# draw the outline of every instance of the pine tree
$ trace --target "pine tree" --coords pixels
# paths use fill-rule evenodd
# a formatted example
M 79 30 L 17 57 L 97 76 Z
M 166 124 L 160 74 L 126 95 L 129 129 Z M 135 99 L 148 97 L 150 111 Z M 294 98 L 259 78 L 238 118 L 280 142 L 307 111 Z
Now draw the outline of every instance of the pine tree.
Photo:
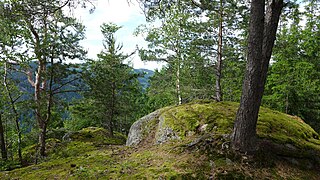
M 101 30 L 104 37 L 103 46 L 104 44 L 104 50 L 98 54 L 98 59 L 89 61 L 87 66 L 84 78 L 89 86 L 90 90 L 85 96 L 88 100 L 91 99 L 97 111 L 96 118 L 101 119 L 102 126 L 109 130 L 111 136 L 113 136 L 115 130 L 128 129 L 133 120 L 134 109 L 130 109 L 135 107 L 135 101 L 139 96 L 138 94 L 142 91 L 137 79 L 138 76 L 129 65 L 125 64 L 125 61 L 131 56 L 121 53 L 122 45 L 116 43 L 115 34 L 121 27 L 111 23 L 109 24 L 104 23 L 101 27 Z
M 266 11 L 265 10 L 265 1 L 253 0 L 251 4 L 248 47 L 248 57 L 245 77 L 240 104 L 236 117 L 234 128 L 232 135 L 232 145 L 233 149 L 245 152 L 255 151 L 256 145 L 256 128 L 259 110 L 260 107 L 268 70 L 269 63 L 271 56 L 279 20 L 282 9 L 284 6 L 283 0 L 268 1 Z

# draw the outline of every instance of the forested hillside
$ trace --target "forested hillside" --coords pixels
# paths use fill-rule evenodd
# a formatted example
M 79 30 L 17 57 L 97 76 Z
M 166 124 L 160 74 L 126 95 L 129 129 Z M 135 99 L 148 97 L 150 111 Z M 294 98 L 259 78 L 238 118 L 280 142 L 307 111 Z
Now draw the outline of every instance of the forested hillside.
M 33 92 L 32 86 L 30 84 L 27 77 L 24 73 L 12 71 L 9 75 L 8 77 L 14 81 L 17 82 L 18 89 L 25 92 L 24 97 L 20 97 L 23 99 L 28 99 Z M 149 79 L 154 75 L 154 71 L 146 69 L 134 69 L 133 72 L 141 75 L 138 78 L 139 83 L 141 84 L 143 89 L 145 89 L 149 87 Z M 71 102 L 73 100 L 82 98 L 81 93 L 81 91 L 77 92 L 73 92 L 65 93 L 61 94 L 61 98 L 65 99 L 67 102 Z M 69 70 L 71 70 L 77 72 L 81 72 L 83 66 L 84 68 L 85 64 L 67 64 L 63 65 Z M 66 85 L 65 89 L 72 89 L 72 87 L 77 86 L 84 86 L 86 85 L 82 78 L 80 78 L 75 81 L 67 85 Z M 72 81 L 74 77 L 71 73 L 69 76 L 67 76 L 65 81 Z M 30 66 L 30 68 L 36 69 L 37 65 L 35 63 L 31 62 L 28 66 Z M 13 67 L 19 69 L 19 66 L 15 66 Z
M 88 58 L 88 53 L 81 44 L 86 38 L 86 28 L 75 14 L 77 9 L 83 8 L 92 14 L 99 5 L 90 0 L 1 0 L 0 5 L 0 145 L 1 154 L 0 171 L 16 170 L 22 177 L 23 171 L 44 166 L 61 166 L 61 160 L 71 162 L 76 159 L 77 164 L 70 163 L 73 170 L 68 174 L 65 170 L 59 178 L 78 178 L 108 178 L 127 178 L 131 175 L 140 178 L 144 171 L 154 178 L 168 177 L 185 178 L 256 178 L 263 166 L 267 166 L 265 178 L 295 178 L 318 178 L 316 171 L 319 167 L 320 97 L 320 4 L 317 0 L 297 1 L 271 0 L 239 0 L 156 0 L 136 0 L 145 16 L 146 22 L 138 26 L 132 36 L 144 37 L 146 46 L 138 44 L 129 54 L 123 46 L 131 41 L 119 42 L 116 35 L 125 25 L 106 22 L 100 24 L 101 48 L 94 58 Z M 149 134 L 149 138 L 137 147 L 123 147 L 131 126 L 140 119 L 152 112 L 161 112 L 157 120 L 139 129 L 150 128 L 143 135 Z M 154 71 L 146 69 L 134 69 L 131 63 L 135 56 L 145 62 L 162 62 L 165 66 Z M 157 152 L 161 153 L 170 152 L 165 157 L 171 160 L 182 154 L 181 164 L 171 164 L 160 166 L 167 159 L 158 162 L 154 159 Z M 149 142 L 162 133 L 179 145 L 158 145 Z M 80 165 L 90 156 L 101 161 L 97 166 L 98 170 L 92 174 L 89 165 Z M 150 162 L 143 162 L 147 170 L 133 168 L 131 163 L 138 165 L 142 161 L 130 155 L 150 157 Z M 171 118 L 170 124 L 160 132 L 155 128 L 164 125 L 161 117 Z M 249 155 L 255 167 L 248 167 L 242 158 Z M 223 170 L 238 171 L 244 165 L 240 173 L 223 174 Z M 203 177 L 198 171 L 201 166 L 206 168 Z M 270 142 L 270 152 L 261 151 Z M 212 157 L 218 154 L 224 158 L 224 162 Z M 99 168 L 108 163 L 108 170 L 104 172 Z M 1 177 L 8 173 L 15 179 L 20 178 L 6 171 Z M 190 162 L 194 163 L 200 167 L 189 167 Z M 85 171 L 91 172 L 87 176 L 81 177 Z M 206 153 L 202 160 L 201 153 L 203 149 Z M 210 160 L 215 163 L 209 165 L 204 163 Z M 212 146 L 221 146 L 228 145 L 227 149 Z M 229 161 L 236 162 L 233 169 Z M 34 172 L 30 177 L 36 177 L 38 172 Z M 316 161 L 310 161 L 310 153 Z M 86 157 L 77 158 L 78 153 Z M 211 129 L 202 133 L 204 128 Z M 56 146 L 61 152 L 54 151 Z M 122 160 L 122 156 L 131 160 Z M 111 163 L 117 168 L 112 169 Z M 119 154 L 114 154 L 114 148 Z M 194 162 L 199 157 L 199 163 Z

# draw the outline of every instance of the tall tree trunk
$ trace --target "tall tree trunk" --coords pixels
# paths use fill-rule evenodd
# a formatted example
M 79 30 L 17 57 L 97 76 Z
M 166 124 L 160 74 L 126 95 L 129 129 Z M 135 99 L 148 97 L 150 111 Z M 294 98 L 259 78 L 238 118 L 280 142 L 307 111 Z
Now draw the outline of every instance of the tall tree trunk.
M 40 38 L 39 34 L 29 20 L 28 22 L 27 20 L 28 26 L 34 37 L 35 45 L 35 52 L 36 58 L 39 64 L 37 70 L 36 74 L 35 79 L 33 82 L 31 70 L 28 75 L 28 80 L 30 83 L 34 88 L 34 93 L 35 111 L 35 115 L 40 131 L 39 135 L 40 153 L 41 156 L 45 156 L 45 142 L 46 136 L 47 120 L 45 117 L 46 114 L 43 114 L 43 102 L 44 104 L 42 97 L 43 92 L 46 91 L 46 80 L 44 76 L 46 72 L 46 59 L 43 58 L 44 54 L 43 50 L 41 46 L 41 41 L 45 42 L 46 42 L 47 36 L 47 23 L 45 18 L 44 21 L 44 32 L 45 34 L 42 40 Z
M 4 137 L 4 131 L 2 119 L 2 114 L 0 111 L 0 140 L 1 152 L 1 156 L 4 161 L 8 160 L 7 159 L 7 154 L 6 145 Z
M 237 113 L 232 136 L 232 146 L 234 150 L 238 150 L 242 152 L 247 152 L 254 151 L 256 147 L 256 128 L 259 110 L 260 107 L 269 64 L 276 35 L 276 32 L 279 19 L 283 6 L 283 0 L 272 0 L 268 1 L 266 14 L 264 17 L 265 6 L 265 2 L 260 0 L 252 0 L 251 5 L 251 13 L 249 30 L 248 51 L 248 60 L 247 62 L 245 79 L 243 83 L 243 89 L 239 108 Z
M 42 99 L 41 94 L 42 96 L 42 89 L 43 91 L 45 87 L 41 87 L 42 81 L 44 81 L 42 78 L 45 64 L 41 61 L 39 61 L 39 64 L 38 69 L 36 74 L 35 85 L 35 94 L 34 98 L 36 105 L 36 110 L 35 108 L 36 115 L 36 119 L 40 130 L 39 137 L 40 150 L 40 154 L 42 157 L 45 156 L 45 147 L 46 129 L 46 124 L 45 120 L 42 115 L 42 102 L 41 104 Z
M 51 117 L 51 113 L 53 101 L 53 94 L 52 90 L 53 86 L 53 80 L 54 76 L 53 67 L 54 61 L 52 57 L 50 62 L 51 66 L 49 86 L 49 92 L 47 93 L 46 116 L 47 117 L 43 118 L 40 113 L 38 117 L 39 118 L 38 120 L 40 131 L 39 137 L 40 149 L 40 154 L 41 156 L 45 156 L 46 137 L 48 122 L 50 121 Z M 46 90 L 46 85 L 45 80 L 42 80 L 42 85 L 38 91 L 40 92 Z M 39 65 L 39 69 L 41 70 L 41 73 L 45 72 L 46 70 L 44 63 L 41 65 Z M 38 109 L 38 112 L 41 112 L 41 106 L 36 108 Z M 39 97 L 40 99 L 41 94 L 39 93 L 38 99 Z M 38 102 L 41 103 L 41 101 Z
M 256 139 L 256 127 L 259 109 L 260 107 L 259 90 L 260 77 L 261 73 L 262 51 L 263 40 L 264 26 L 264 21 L 265 1 L 261 0 L 251 0 L 251 14 L 249 28 L 248 51 L 248 56 L 245 77 L 243 84 L 242 94 L 239 108 L 236 116 L 232 138 L 232 145 L 233 149 L 242 151 L 246 152 L 250 151 L 254 151 Z
M 52 93 L 50 89 L 49 94 L 49 96 L 47 100 L 47 105 L 46 114 L 42 114 L 43 112 L 43 103 L 42 94 L 44 90 L 45 92 L 46 86 L 46 80 L 42 78 L 45 71 L 46 73 L 46 65 L 44 61 L 38 60 L 39 63 L 34 82 L 33 80 L 31 71 L 29 71 L 28 76 L 28 80 L 30 83 L 34 88 L 34 93 L 35 111 L 35 115 L 36 121 L 40 130 L 39 134 L 40 156 L 45 156 L 45 149 L 46 131 L 48 122 L 51 116 L 51 110 L 53 93 Z M 52 78 L 50 81 L 50 86 L 52 86 Z M 38 59 L 42 57 L 38 55 Z
M 42 63 L 39 63 L 38 69 L 35 77 L 34 86 L 34 101 L 36 106 L 35 109 L 35 117 L 39 127 L 41 132 L 41 129 L 42 121 L 41 112 L 41 102 L 40 104 L 41 98 L 41 90 L 40 86 L 41 78 L 42 73 L 40 65 Z M 41 133 L 40 131 L 39 135 L 39 139 L 40 139 L 40 135 Z M 40 141 L 39 142 L 40 144 Z
M 218 102 L 222 101 L 222 97 L 221 80 L 222 62 L 222 40 L 223 22 L 223 4 L 222 0 L 220 0 L 219 20 L 219 24 L 218 41 L 218 46 L 216 70 L 216 101 Z

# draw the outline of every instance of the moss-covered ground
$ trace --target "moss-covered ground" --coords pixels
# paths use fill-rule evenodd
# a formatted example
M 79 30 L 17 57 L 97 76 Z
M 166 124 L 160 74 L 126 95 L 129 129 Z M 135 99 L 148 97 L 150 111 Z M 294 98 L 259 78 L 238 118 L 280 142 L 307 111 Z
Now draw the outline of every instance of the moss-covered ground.
M 269 153 L 263 150 L 254 156 L 234 153 L 230 150 L 228 135 L 231 131 L 233 122 L 238 104 L 227 102 L 218 103 L 208 102 L 200 102 L 186 104 L 166 109 L 162 114 L 165 119 L 165 124 L 177 132 L 182 139 L 156 145 L 151 143 L 135 147 L 127 147 L 123 145 L 123 136 L 118 135 L 117 139 L 109 139 L 107 133 L 102 128 L 88 128 L 70 135 L 71 141 L 61 141 L 53 139 L 49 140 L 48 157 L 42 160 L 39 164 L 0 173 L 0 179 L 124 179 L 320 179 L 319 162 L 313 161 L 307 154 L 312 153 L 313 159 L 319 158 L 320 144 L 319 135 L 299 118 L 290 116 L 264 108 L 260 112 L 257 131 L 260 138 L 279 145 L 273 147 L 287 147 L 301 152 L 300 156 L 287 155 L 283 152 L 278 154 L 273 151 Z M 34 147 L 29 147 L 29 154 Z M 29 155 L 31 162 L 33 158 Z M 28 156 L 28 152 L 23 155 Z
M 177 132 L 181 139 L 182 139 L 190 134 L 199 134 L 200 128 L 206 126 L 206 128 L 200 134 L 210 133 L 219 134 L 230 134 L 232 130 L 238 103 L 226 102 L 215 103 L 211 102 L 203 103 L 191 103 L 169 109 L 163 113 L 165 120 L 165 125 Z M 265 108 L 262 107 L 260 110 L 257 127 L 257 132 L 259 137 L 269 139 L 280 144 L 290 143 L 301 148 L 310 149 L 315 149 L 320 151 L 320 145 L 319 134 L 317 133 L 299 117 L 292 116 Z

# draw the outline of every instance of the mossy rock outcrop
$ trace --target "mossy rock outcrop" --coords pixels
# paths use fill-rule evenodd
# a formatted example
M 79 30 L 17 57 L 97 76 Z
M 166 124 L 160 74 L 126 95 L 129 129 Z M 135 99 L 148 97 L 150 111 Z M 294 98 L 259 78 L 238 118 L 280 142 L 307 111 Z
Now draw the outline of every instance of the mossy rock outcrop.
M 178 106 L 161 109 L 137 121 L 130 129 L 128 138 L 127 145 L 136 145 L 148 143 L 157 144 L 166 142 L 170 140 L 182 140 L 190 136 L 202 136 L 207 134 L 216 135 L 220 135 L 226 137 L 231 133 L 236 112 L 239 105 L 238 103 L 226 102 L 215 102 L 203 101 L 205 102 L 190 103 Z M 292 116 L 265 108 L 262 107 L 260 111 L 257 127 L 257 133 L 261 140 L 265 140 L 279 145 L 278 148 L 283 149 L 284 153 L 287 151 L 292 153 L 293 155 L 295 151 L 301 155 L 301 150 L 305 151 L 307 156 L 312 150 L 312 154 L 320 152 L 320 145 L 319 134 L 312 129 L 311 127 L 298 117 Z M 131 137 L 140 137 L 135 139 L 134 143 L 130 142 Z M 139 129 L 139 131 L 134 131 L 134 129 Z

